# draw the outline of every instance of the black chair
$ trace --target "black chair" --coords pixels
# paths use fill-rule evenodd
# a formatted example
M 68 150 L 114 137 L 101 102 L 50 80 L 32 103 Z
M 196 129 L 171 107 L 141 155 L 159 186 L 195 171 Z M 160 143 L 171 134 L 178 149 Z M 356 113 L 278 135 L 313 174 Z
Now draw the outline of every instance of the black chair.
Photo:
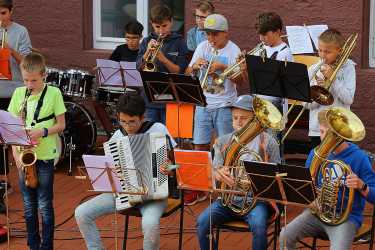
M 167 217 L 175 212 L 180 209 L 179 231 L 179 238 L 178 249 L 181 250 L 182 248 L 183 227 L 184 211 L 183 192 L 181 192 L 180 198 L 176 199 L 172 198 L 168 198 L 168 205 L 161 218 L 163 218 Z M 140 217 L 142 216 L 138 208 L 132 208 L 120 214 L 126 215 L 125 216 L 125 229 L 124 231 L 123 250 L 126 250 L 127 248 L 128 228 L 130 216 Z
M 217 244 L 219 250 L 219 238 L 220 232 L 221 230 L 225 230 L 237 232 L 249 232 L 249 226 L 246 222 L 239 220 L 237 221 L 233 221 L 219 225 L 215 225 L 214 228 L 213 233 L 216 228 L 216 235 L 215 237 Z M 268 246 L 269 248 L 272 244 L 273 245 L 273 249 L 276 250 L 278 236 L 280 232 L 281 226 L 280 220 L 281 216 L 279 212 L 277 212 L 277 214 L 273 216 L 273 217 L 268 223 L 268 229 L 267 237 L 269 238 L 268 242 Z

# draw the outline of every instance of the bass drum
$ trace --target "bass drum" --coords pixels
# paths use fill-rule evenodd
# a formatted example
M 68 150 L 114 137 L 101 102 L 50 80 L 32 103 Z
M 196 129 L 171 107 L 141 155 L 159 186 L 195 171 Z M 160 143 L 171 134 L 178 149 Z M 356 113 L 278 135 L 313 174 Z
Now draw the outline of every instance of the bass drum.
M 97 131 L 96 125 L 94 119 L 86 109 L 82 106 L 74 102 L 64 101 L 67 110 L 65 114 L 66 127 L 63 133 L 60 137 L 61 143 L 61 154 L 63 158 L 69 158 L 69 152 L 70 146 L 72 149 L 72 158 L 81 158 L 83 154 L 89 153 L 94 149 L 96 141 Z

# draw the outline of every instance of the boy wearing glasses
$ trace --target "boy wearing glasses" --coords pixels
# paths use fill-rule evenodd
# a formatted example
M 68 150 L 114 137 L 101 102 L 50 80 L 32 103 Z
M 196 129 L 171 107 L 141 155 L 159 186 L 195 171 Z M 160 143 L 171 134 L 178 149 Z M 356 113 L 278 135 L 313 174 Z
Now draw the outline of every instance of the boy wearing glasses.
M 187 46 L 189 50 L 189 51 L 194 52 L 197 47 L 199 44 L 207 39 L 206 33 L 203 30 L 204 26 L 204 22 L 207 16 L 214 13 L 214 5 L 209 1 L 202 1 L 198 3 L 196 7 L 194 16 L 195 16 L 196 25 L 187 32 Z
M 120 129 L 115 132 L 111 139 L 121 138 L 123 136 L 145 133 L 149 133 L 156 132 L 165 134 L 169 139 L 169 150 L 176 146 L 176 143 L 170 135 L 167 129 L 163 124 L 151 122 L 145 120 L 145 103 L 142 97 L 138 94 L 129 93 L 124 95 L 120 96 L 117 107 L 119 124 L 121 125 Z M 103 193 L 85 202 L 76 208 L 75 215 L 76 221 L 86 243 L 88 250 L 105 249 L 101 241 L 100 235 L 95 223 L 96 218 L 106 215 L 115 213 L 115 199 L 112 193 Z M 143 249 L 148 250 L 154 250 L 159 249 L 160 233 L 159 223 L 162 215 L 167 206 L 167 199 L 151 201 L 137 206 L 142 214 L 142 231 L 144 236 Z M 168 172 L 164 167 L 160 170 L 167 175 Z
M 142 24 L 135 20 L 128 22 L 125 26 L 125 39 L 126 43 L 118 46 L 116 48 L 112 53 L 109 59 L 115 61 L 119 62 L 121 61 L 134 62 L 136 61 L 139 49 L 140 41 L 142 38 L 142 34 L 143 28 Z

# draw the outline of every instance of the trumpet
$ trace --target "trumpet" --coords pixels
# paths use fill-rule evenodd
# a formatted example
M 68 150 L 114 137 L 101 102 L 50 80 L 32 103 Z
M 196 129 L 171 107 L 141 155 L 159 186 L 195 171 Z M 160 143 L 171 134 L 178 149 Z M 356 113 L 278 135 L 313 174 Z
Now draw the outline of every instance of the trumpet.
M 161 35 L 159 35 L 156 42 L 157 44 L 158 45 L 154 46 L 154 50 L 148 53 L 148 54 L 145 60 L 142 70 L 145 71 L 151 72 L 155 72 L 157 71 L 156 60 L 157 55 L 161 49 L 164 44 L 164 40 Z
M 218 85 L 222 85 L 224 82 L 226 78 L 230 78 L 234 79 L 238 77 L 241 73 L 240 65 L 245 62 L 246 59 L 244 55 L 242 59 L 241 59 L 237 62 L 231 65 L 220 74 L 215 77 L 213 81 Z M 258 44 L 254 47 L 254 48 L 245 54 L 246 55 L 253 55 L 259 51 L 263 51 L 264 49 L 264 43 L 262 42 Z M 262 52 L 259 54 L 263 54 Z
M 310 87 L 311 99 L 321 105 L 326 106 L 333 104 L 334 100 L 332 95 L 329 91 L 331 86 L 334 81 L 339 70 L 342 67 L 349 57 L 355 46 L 357 38 L 358 38 L 358 34 L 351 34 L 346 41 L 343 47 L 341 52 L 333 66 L 333 73 L 328 79 L 324 79 L 324 86 L 315 85 Z M 283 142 L 299 119 L 302 115 L 304 111 L 307 107 L 307 104 L 305 104 L 300 112 L 283 137 L 280 143 L 284 143 Z M 310 81 L 315 78 L 318 73 L 325 62 L 323 60 L 319 62 L 317 67 L 313 73 L 313 77 L 311 77 Z M 286 116 L 287 116 L 294 107 L 296 103 L 295 101 L 289 109 Z
M 218 54 L 218 50 L 213 48 L 212 49 L 212 55 L 208 63 L 207 68 L 202 80 L 201 81 L 201 86 L 203 90 L 207 90 L 208 88 L 208 78 L 210 69 L 214 60 Z

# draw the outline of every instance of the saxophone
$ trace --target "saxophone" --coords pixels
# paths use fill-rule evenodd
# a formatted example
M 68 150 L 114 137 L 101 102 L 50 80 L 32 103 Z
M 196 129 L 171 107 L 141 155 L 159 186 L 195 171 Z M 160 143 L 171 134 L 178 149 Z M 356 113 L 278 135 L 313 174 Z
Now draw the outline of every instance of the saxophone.
M 25 185 L 30 188 L 36 188 L 38 184 L 38 179 L 37 175 L 36 166 L 35 164 L 37 159 L 37 156 L 34 150 L 27 148 L 21 147 L 20 154 L 19 158 L 22 166 L 22 170 L 24 174 L 24 177 Z M 20 116 L 24 123 L 24 124 L 26 128 L 26 118 L 27 100 L 31 94 L 31 90 L 26 89 L 26 94 L 23 102 L 20 108 L 19 113 Z
M 221 199 L 222 205 L 227 207 L 239 215 L 244 215 L 250 211 L 255 203 L 255 199 L 247 199 L 252 193 L 252 186 L 251 181 L 248 177 L 245 169 L 240 159 L 243 154 L 252 154 L 257 161 L 262 161 L 263 159 L 256 152 L 248 150 L 245 146 L 264 130 L 268 128 L 279 130 L 283 130 L 283 122 L 282 115 L 276 107 L 270 102 L 255 96 L 253 102 L 254 118 L 246 123 L 247 124 L 233 135 L 230 144 L 225 151 L 224 166 L 230 166 L 230 172 L 234 179 L 235 184 L 233 186 L 229 186 L 224 183 L 221 184 L 221 189 L 226 191 L 221 193 Z M 243 203 L 239 206 L 235 200 L 238 195 L 244 196 Z

